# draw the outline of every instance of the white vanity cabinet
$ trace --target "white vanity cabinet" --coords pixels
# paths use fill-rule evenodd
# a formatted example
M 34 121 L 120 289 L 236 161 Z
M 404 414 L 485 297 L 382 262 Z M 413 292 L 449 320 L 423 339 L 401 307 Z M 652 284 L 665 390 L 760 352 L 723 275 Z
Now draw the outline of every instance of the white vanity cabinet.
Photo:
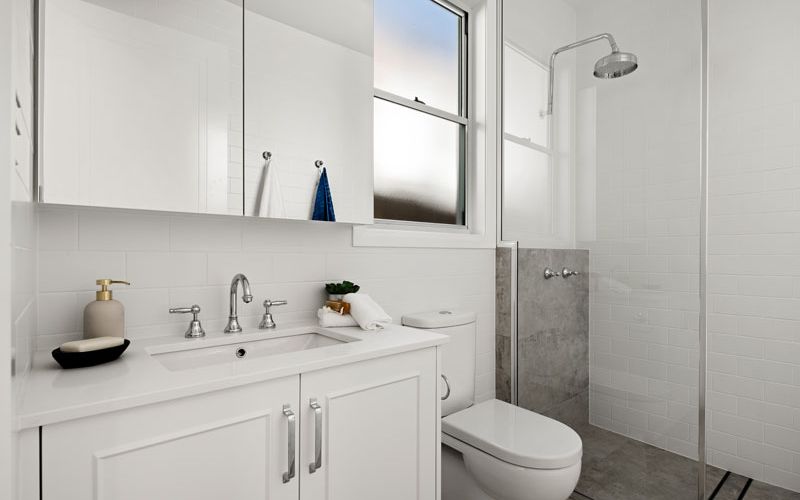
M 437 380 L 437 347 L 431 347 L 216 391 L 43 426 L 41 430 L 41 483 L 43 500 L 181 500 L 258 499 L 281 500 L 435 500 L 437 496 L 437 470 L 439 415 Z M 290 463 L 294 457 L 295 466 L 293 478 Z
M 435 348 L 422 350 L 309 373 L 302 376 L 301 401 L 302 450 L 300 454 L 301 500 L 432 500 L 436 498 L 437 455 L 439 447 L 439 403 L 437 395 L 437 356 Z M 319 409 L 312 408 L 312 401 Z
M 296 478 L 284 484 L 281 476 L 287 471 L 288 419 L 283 412 L 283 405 L 289 405 L 296 413 L 299 390 L 299 375 L 106 414 L 44 426 L 41 435 L 41 470 L 42 498 L 48 500 L 186 500 L 254 499 L 286 500 L 297 499 L 299 490 Z

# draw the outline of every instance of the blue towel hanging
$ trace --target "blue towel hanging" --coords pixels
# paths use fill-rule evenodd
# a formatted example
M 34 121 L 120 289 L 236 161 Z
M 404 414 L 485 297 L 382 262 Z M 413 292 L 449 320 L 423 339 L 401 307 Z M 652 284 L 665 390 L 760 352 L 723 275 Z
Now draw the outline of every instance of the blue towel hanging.
M 327 173 L 325 168 L 323 166 L 316 192 L 312 220 L 323 221 L 336 221 Z

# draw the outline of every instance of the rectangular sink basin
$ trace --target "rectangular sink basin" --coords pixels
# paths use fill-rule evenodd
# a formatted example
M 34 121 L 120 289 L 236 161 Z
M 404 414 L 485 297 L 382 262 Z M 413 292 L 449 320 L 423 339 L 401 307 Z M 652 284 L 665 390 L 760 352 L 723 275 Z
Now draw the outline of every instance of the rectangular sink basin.
M 320 328 L 303 328 L 266 334 L 252 333 L 208 340 L 204 339 L 189 341 L 185 343 L 151 348 L 149 354 L 171 371 L 178 371 L 245 361 L 283 354 L 320 348 L 359 340 L 359 339 Z

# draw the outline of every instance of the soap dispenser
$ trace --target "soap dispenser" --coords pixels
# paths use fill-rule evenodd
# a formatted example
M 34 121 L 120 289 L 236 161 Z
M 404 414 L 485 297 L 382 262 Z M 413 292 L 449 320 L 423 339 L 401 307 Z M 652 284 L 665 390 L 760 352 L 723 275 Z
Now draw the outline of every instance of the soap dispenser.
M 120 284 L 131 285 L 126 281 L 106 279 L 98 279 L 95 283 L 102 288 L 96 292 L 96 300 L 87 304 L 84 310 L 84 339 L 109 336 L 114 337 L 124 337 L 124 306 L 119 302 L 113 299 L 112 291 L 107 288 L 113 284 Z

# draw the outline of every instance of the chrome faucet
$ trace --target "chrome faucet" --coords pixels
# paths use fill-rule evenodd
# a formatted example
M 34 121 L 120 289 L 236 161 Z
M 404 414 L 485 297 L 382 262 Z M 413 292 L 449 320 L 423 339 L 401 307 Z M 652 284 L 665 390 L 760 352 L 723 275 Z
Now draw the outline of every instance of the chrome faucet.
M 233 277 L 230 288 L 230 301 L 229 318 L 228 323 L 224 330 L 224 333 L 237 333 L 243 331 L 238 321 L 237 304 L 237 291 L 239 283 L 241 282 L 243 291 L 242 299 L 244 303 L 249 303 L 252 301 L 253 297 L 251 293 L 249 282 L 246 276 L 240 273 Z

